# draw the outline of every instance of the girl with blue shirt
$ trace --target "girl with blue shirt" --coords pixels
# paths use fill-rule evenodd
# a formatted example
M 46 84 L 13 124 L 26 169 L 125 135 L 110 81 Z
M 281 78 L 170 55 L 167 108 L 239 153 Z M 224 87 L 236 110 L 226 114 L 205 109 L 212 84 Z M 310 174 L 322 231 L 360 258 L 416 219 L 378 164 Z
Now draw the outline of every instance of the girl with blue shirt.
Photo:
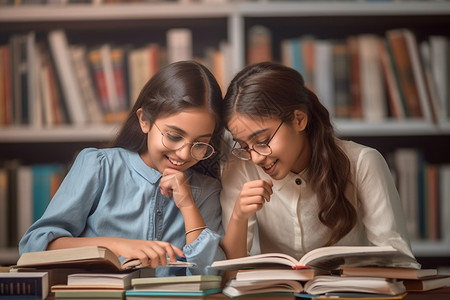
M 166 265 L 168 260 L 173 261 L 180 259 L 195 263 L 198 268 L 189 268 L 188 274 L 210 274 L 208 267 L 212 261 L 226 258 L 219 245 L 223 233 L 219 197 L 221 186 L 218 180 L 218 160 L 223 127 L 220 115 L 222 100 L 221 90 L 212 74 L 201 64 L 191 61 L 184 61 L 171 64 L 162 69 L 147 82 L 111 147 L 103 149 L 88 148 L 81 151 L 42 217 L 31 226 L 20 241 L 19 253 L 95 245 L 108 247 L 120 258 L 138 258 L 143 266 L 157 267 Z M 158 276 L 174 275 L 180 271 L 175 268 L 160 268 L 156 269 Z

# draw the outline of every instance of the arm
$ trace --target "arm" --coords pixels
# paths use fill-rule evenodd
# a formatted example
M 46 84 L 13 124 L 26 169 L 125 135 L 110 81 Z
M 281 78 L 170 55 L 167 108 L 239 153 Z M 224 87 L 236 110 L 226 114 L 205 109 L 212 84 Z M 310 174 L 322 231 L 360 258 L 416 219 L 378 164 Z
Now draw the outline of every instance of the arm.
M 201 233 L 206 227 L 205 222 L 195 202 L 191 191 L 191 187 L 187 176 L 185 173 L 172 169 L 166 168 L 163 173 L 160 184 L 161 193 L 167 197 L 172 197 L 177 207 L 179 208 L 184 220 L 186 237 L 186 243 L 189 244 L 193 242 Z
M 184 253 L 187 261 L 196 263 L 198 269 L 191 269 L 189 273 L 212 274 L 218 271 L 208 269 L 214 260 L 220 260 L 225 259 L 225 255 L 219 245 L 223 231 L 221 223 L 221 211 L 219 197 L 221 187 L 220 182 L 207 176 L 201 175 L 193 171 L 180 172 L 172 169 L 165 169 L 160 182 L 160 189 L 162 194 L 167 197 L 173 197 L 173 202 L 179 210 L 183 218 L 184 222 L 186 243 L 183 248 Z
M 222 246 L 228 258 L 242 257 L 247 255 L 247 249 L 246 244 L 247 240 L 248 222 L 249 218 L 253 216 L 256 212 L 262 208 L 266 201 L 270 201 L 270 196 L 272 193 L 272 181 L 256 180 L 245 183 L 235 203 L 231 217 L 227 228 L 225 236 L 222 242 Z
M 131 182 L 135 182 L 136 178 L 130 177 L 128 172 L 122 172 L 126 162 L 119 161 L 116 155 L 112 160 L 116 162 L 113 167 L 109 162 L 105 151 L 94 149 L 85 149 L 78 156 L 69 172 L 42 217 L 31 226 L 20 242 L 20 252 L 43 251 L 41 250 L 94 245 L 108 246 L 117 256 L 132 258 L 139 258 L 144 266 L 151 265 L 166 264 L 166 253 L 172 261 L 176 260 L 175 254 L 183 256 L 182 250 L 163 241 L 147 241 L 145 230 L 137 232 L 134 228 L 141 228 L 144 224 L 142 211 L 131 205 L 123 205 L 132 199 L 123 199 L 120 195 L 129 194 L 128 187 L 136 193 L 136 188 Z M 133 217 L 133 226 L 129 228 L 123 228 L 120 224 Z M 123 186 L 118 182 L 130 182 L 130 184 Z M 136 199 L 143 198 L 139 193 Z M 119 169 L 121 173 L 114 171 Z
M 221 194 L 222 218 L 226 233 L 222 242 L 222 246 L 228 258 L 242 257 L 248 255 L 253 236 L 253 226 L 249 227 L 249 219 L 253 219 L 256 211 L 262 208 L 265 202 L 270 200 L 270 196 L 272 193 L 272 183 L 268 181 L 258 180 L 253 180 L 258 178 L 256 171 L 254 176 L 250 176 L 251 170 L 247 170 L 246 166 L 254 167 L 252 162 L 243 162 L 232 156 L 224 167 L 222 177 L 222 190 Z
M 166 255 L 168 255 L 171 261 L 176 261 L 176 256 L 184 256 L 182 250 L 169 243 L 160 241 L 152 241 L 128 239 L 113 237 L 60 237 L 49 243 L 48 250 L 89 246 L 104 246 L 112 251 L 119 257 L 134 258 L 138 258 L 144 267 L 149 266 L 155 268 L 160 265 L 167 265 L 167 259 Z

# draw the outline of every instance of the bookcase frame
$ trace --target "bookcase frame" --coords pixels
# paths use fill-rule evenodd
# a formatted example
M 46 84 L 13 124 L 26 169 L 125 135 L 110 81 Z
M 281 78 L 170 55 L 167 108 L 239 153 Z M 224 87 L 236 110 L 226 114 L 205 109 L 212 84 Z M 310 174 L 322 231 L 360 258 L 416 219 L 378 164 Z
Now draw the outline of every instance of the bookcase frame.
M 137 33 L 135 39 L 145 39 L 142 29 L 152 26 L 163 35 L 167 28 L 176 27 L 195 27 L 194 40 L 203 47 L 220 39 L 230 42 L 233 59 L 232 68 L 235 73 L 245 65 L 247 33 L 250 25 L 262 23 L 272 29 L 277 36 L 273 48 L 277 53 L 280 39 L 303 34 L 312 34 L 324 38 L 337 37 L 369 31 L 380 34 L 388 28 L 411 27 L 421 35 L 434 34 L 448 35 L 445 30 L 450 28 L 450 2 L 404 2 L 324 1 L 314 2 L 274 1 L 230 2 L 220 3 L 198 3 L 186 4 L 174 2 L 166 3 L 125 3 L 94 5 L 85 4 L 69 5 L 38 5 L 4 6 L 0 8 L 0 42 L 7 42 L 9 35 L 33 30 L 42 35 L 54 28 L 61 28 L 72 31 L 70 37 L 76 41 L 84 41 L 80 29 L 90 28 L 104 35 L 107 41 L 120 23 L 121 32 Z M 0 157 L 4 159 L 17 158 L 29 163 L 44 162 L 52 157 L 67 162 L 83 147 L 98 146 L 112 138 L 118 129 L 118 125 L 89 125 L 81 127 L 67 126 L 51 128 L 33 128 L 20 126 L 0 127 Z M 369 123 L 362 121 L 334 120 L 339 135 L 357 141 L 361 141 L 376 148 L 383 148 L 383 137 L 399 138 L 396 146 L 403 147 L 405 138 L 414 139 L 420 137 L 418 147 L 432 153 L 433 147 L 438 148 L 448 144 L 450 133 L 450 124 L 438 125 L 415 121 L 388 121 L 381 123 Z M 450 241 L 438 243 L 423 242 L 413 243 L 413 250 L 417 256 L 450 258 Z M 12 263 L 18 258 L 17 249 L 0 249 L 0 263 Z M 443 149 L 438 156 L 438 163 L 450 163 L 450 158 L 446 156 Z M 326 29 L 334 23 L 333 30 Z

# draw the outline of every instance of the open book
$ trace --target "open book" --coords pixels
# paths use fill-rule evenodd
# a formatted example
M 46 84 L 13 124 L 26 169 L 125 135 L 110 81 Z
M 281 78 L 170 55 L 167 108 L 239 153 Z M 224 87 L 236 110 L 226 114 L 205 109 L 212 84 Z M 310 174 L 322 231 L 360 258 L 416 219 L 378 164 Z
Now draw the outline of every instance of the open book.
M 212 268 L 223 269 L 240 269 L 267 266 L 284 266 L 294 269 L 311 268 L 319 270 L 335 270 L 341 265 L 364 266 L 396 266 L 403 265 L 407 262 L 415 262 L 415 260 L 405 254 L 390 246 L 332 246 L 328 247 L 323 247 L 312 250 L 298 260 L 288 255 L 280 253 L 268 253 L 232 259 L 217 261 L 212 263 Z
M 17 268 L 50 268 L 70 268 L 91 269 L 109 271 L 124 271 L 143 267 L 138 259 L 125 259 L 122 263 L 119 259 L 111 250 L 105 247 L 97 246 L 89 246 L 85 247 L 82 247 L 24 253 L 22 254 L 14 267 Z M 175 262 L 168 262 L 168 267 L 194 267 L 196 264 L 180 261 Z

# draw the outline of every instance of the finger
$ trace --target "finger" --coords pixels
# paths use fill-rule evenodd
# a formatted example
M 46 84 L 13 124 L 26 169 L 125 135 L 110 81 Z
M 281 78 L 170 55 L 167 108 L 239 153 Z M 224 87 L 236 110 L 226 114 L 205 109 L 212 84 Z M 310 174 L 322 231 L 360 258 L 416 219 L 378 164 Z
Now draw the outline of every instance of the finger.
M 265 201 L 263 197 L 261 196 L 255 196 L 251 197 L 248 197 L 242 200 L 241 208 L 245 213 L 254 212 L 261 209 L 265 203 Z
M 171 198 L 173 194 L 173 190 L 169 188 L 167 188 L 162 185 L 160 185 L 160 191 L 162 195 L 166 197 Z
M 257 196 L 261 196 L 264 200 L 265 201 L 270 201 L 270 197 L 272 193 L 272 189 L 270 187 L 264 186 L 257 186 L 259 187 L 254 187 L 244 193 L 244 195 L 250 197 Z
M 140 253 L 136 255 L 136 257 L 139 261 L 141 263 L 142 267 L 148 267 L 150 265 L 150 261 L 149 257 L 145 251 L 141 251 Z
M 164 247 L 166 256 L 168 256 L 170 261 L 173 262 L 177 261 L 177 252 L 180 254 L 182 254 L 184 257 L 184 253 L 178 248 L 168 243 L 165 243 L 163 247 Z M 178 255 L 180 256 L 182 255 Z

